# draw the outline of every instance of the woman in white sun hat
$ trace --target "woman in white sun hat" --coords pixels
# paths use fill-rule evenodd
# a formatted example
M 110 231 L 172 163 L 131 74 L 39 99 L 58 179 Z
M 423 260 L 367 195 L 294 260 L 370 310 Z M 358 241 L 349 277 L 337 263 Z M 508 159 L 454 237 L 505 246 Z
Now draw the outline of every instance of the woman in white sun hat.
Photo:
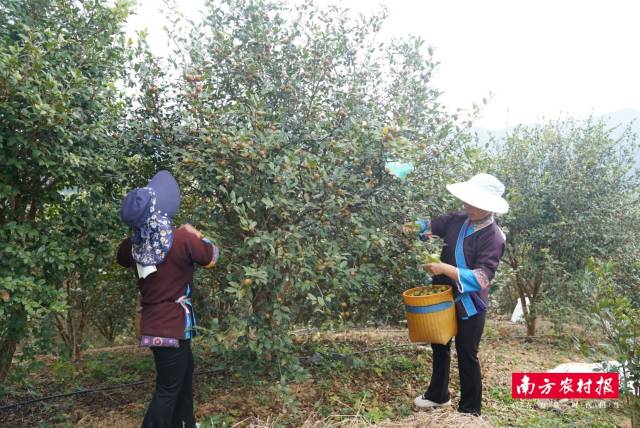
M 459 412 L 480 415 L 482 394 L 481 371 L 477 354 L 484 326 L 488 302 L 489 288 L 505 248 L 505 236 L 494 220 L 494 213 L 502 214 L 508 212 L 509 206 L 503 197 L 504 185 L 492 175 L 481 173 L 464 182 L 447 185 L 447 190 L 463 202 L 464 211 L 456 212 L 426 220 L 416 221 L 420 227 L 418 237 L 424 241 L 435 235 L 444 240 L 440 263 L 428 263 L 424 267 L 433 274 L 433 284 L 447 284 L 452 286 L 458 319 L 458 331 L 455 341 L 460 379 L 461 394 L 458 408 Z M 451 341 L 445 345 L 432 344 L 433 356 L 433 370 L 430 383 L 425 393 L 415 399 L 415 405 L 422 408 L 451 405 L 448 386 L 449 382 L 451 351 Z M 406 227 L 404 232 L 409 232 L 412 228 Z

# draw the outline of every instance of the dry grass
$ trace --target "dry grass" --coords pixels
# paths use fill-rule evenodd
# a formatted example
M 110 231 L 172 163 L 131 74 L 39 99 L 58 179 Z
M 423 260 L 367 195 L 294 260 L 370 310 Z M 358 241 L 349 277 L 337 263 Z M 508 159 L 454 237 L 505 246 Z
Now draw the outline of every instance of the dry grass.
M 313 376 L 303 381 L 289 383 L 284 394 L 274 382 L 255 378 L 256 382 L 230 373 L 220 377 L 195 377 L 196 419 L 218 425 L 224 420 L 228 426 L 277 428 L 293 426 L 305 428 L 356 428 L 374 426 L 387 428 L 424 427 L 456 427 L 531 426 L 522 421 L 529 417 L 547 418 L 544 422 L 557 423 L 560 419 L 550 410 L 524 408 L 510 398 L 511 373 L 515 371 L 542 371 L 579 358 L 567 340 L 555 336 L 543 326 L 535 340 L 524 340 L 525 328 L 500 319 L 491 319 L 487 322 L 479 356 L 483 370 L 483 417 L 479 418 L 461 414 L 455 411 L 459 397 L 456 352 L 452 352 L 450 392 L 453 406 L 418 412 L 412 405 L 413 398 L 421 392 L 428 382 L 431 362 L 430 347 L 411 345 L 405 328 L 364 328 L 330 332 L 308 330 L 296 332 L 308 344 L 312 342 L 317 349 L 337 350 L 336 345 L 355 351 L 372 348 L 374 352 L 359 355 L 367 364 L 362 368 L 311 366 Z M 64 404 L 60 402 L 49 407 L 59 414 L 66 411 L 65 421 L 79 427 L 124 428 L 139 426 L 153 389 L 152 382 L 144 387 L 79 398 Z M 136 348 L 123 347 L 104 351 L 123 353 L 138 361 L 148 358 Z M 27 422 L 37 420 L 25 414 L 11 419 Z M 574 410 L 562 408 L 562 414 L 574 412 L 573 420 L 580 417 Z M 18 422 L 18 426 L 38 426 Z M 586 423 L 574 425 L 580 427 L 590 426 Z M 371 420 L 382 421 L 373 425 Z M 588 416 L 595 412 L 582 412 Z M 193 348 L 198 352 L 197 342 Z
M 139 427 L 141 423 L 141 419 L 138 415 L 145 410 L 145 405 L 138 403 L 132 403 L 113 410 L 112 410 L 105 414 L 87 414 L 77 421 L 75 426 L 85 428 L 135 428 Z
M 491 424 L 482 418 L 461 414 L 450 408 L 440 408 L 416 413 L 400 421 L 389 421 L 373 425 L 368 422 L 365 418 L 358 414 L 352 415 L 334 415 L 324 418 L 319 417 L 316 415 L 310 415 L 306 421 L 301 425 L 301 428 L 360 428 L 369 427 L 392 428 L 420 428 L 424 427 L 473 428 L 493 428 Z M 263 421 L 252 417 L 250 420 L 242 421 L 243 425 L 237 426 L 246 426 L 250 428 L 275 428 L 280 426 L 278 418 L 269 418 Z

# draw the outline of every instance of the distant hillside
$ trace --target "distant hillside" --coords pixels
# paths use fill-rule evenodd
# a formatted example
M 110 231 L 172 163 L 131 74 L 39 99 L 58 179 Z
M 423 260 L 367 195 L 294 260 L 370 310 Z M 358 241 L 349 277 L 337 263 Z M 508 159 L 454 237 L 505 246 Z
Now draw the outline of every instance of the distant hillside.
M 623 131 L 626 125 L 632 123 L 632 130 L 640 136 L 640 110 L 627 109 L 602 115 L 596 115 L 593 117 L 597 120 L 603 119 L 611 127 L 622 125 L 619 130 Z M 492 129 L 481 127 L 473 127 L 472 131 L 476 133 L 478 142 L 483 143 L 488 142 L 492 135 L 498 141 L 503 139 L 515 127 L 508 127 L 496 129 Z M 528 123 L 524 125 L 532 125 L 534 124 Z
M 636 138 L 640 138 L 640 110 L 628 109 L 600 115 L 594 115 L 594 119 L 598 120 L 603 119 L 608 126 L 613 128 L 616 127 L 615 136 L 621 135 L 630 123 L 632 131 L 636 134 Z M 478 144 L 484 144 L 490 142 L 492 136 L 498 145 L 515 127 L 509 127 L 497 129 L 491 129 L 480 127 L 475 127 L 471 129 L 476 135 Z M 640 168 L 640 151 L 636 155 L 636 165 Z M 533 124 L 524 124 L 528 126 Z

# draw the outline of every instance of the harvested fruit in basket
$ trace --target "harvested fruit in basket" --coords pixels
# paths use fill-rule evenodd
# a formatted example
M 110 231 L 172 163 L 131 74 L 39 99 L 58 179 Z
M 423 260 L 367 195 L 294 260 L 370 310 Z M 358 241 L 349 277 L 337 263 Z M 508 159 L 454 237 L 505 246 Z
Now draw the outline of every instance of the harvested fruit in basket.
M 437 294 L 447 291 L 449 287 L 445 285 L 433 285 L 427 286 L 420 287 L 410 293 L 409 295 L 414 296 L 426 296 L 430 295 Z

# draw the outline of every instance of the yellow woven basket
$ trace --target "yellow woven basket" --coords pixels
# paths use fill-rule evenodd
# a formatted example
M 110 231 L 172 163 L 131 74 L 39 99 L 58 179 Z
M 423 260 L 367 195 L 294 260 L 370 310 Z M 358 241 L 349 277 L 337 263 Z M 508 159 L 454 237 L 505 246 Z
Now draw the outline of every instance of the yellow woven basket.
M 457 321 L 451 286 L 443 292 L 426 296 L 414 296 L 409 294 L 424 287 L 419 287 L 410 289 L 403 292 L 403 298 L 405 305 L 405 312 L 408 323 L 410 341 L 415 342 L 423 342 L 435 344 L 446 344 L 457 334 Z

